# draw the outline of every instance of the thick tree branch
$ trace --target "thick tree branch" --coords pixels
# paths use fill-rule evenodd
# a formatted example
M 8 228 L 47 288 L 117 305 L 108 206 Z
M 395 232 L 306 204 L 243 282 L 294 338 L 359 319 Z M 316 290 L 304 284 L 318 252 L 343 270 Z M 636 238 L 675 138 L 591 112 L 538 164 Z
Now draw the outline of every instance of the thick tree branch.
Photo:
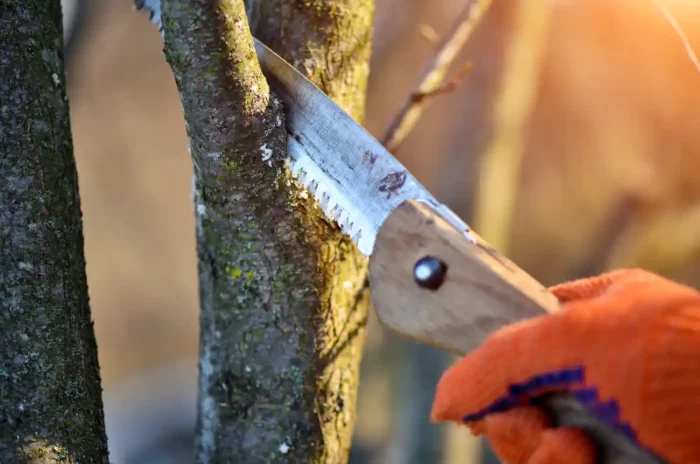
M 0 28 L 3 32 L 0 49 L 0 328 L 0 463 L 72 462 L 107 463 L 107 451 L 96 344 L 91 320 L 87 289 L 78 185 L 70 131 L 62 51 L 61 8 L 59 0 L 5 0 L 0 5 Z
M 279 54 L 316 84 L 359 123 L 364 120 L 365 100 L 371 50 L 371 37 L 374 8 L 374 0 L 245 0 L 251 27 L 254 35 Z
M 366 89 L 368 80 L 374 5 L 374 0 L 315 0 L 305 1 L 269 0 L 245 0 L 252 33 L 300 70 L 359 122 L 364 119 Z M 317 374 L 317 403 L 325 447 L 325 462 L 345 462 L 350 448 L 360 364 L 369 299 L 367 283 L 367 262 L 343 233 L 334 232 L 323 236 L 322 255 L 316 271 L 324 280 L 320 301 L 314 311 L 321 316 L 316 331 L 316 364 L 322 368 Z M 307 229 L 317 229 L 324 220 L 307 216 Z
M 201 300 L 200 387 L 196 462 L 343 462 L 347 459 L 354 416 L 354 401 L 366 316 L 366 298 L 363 291 L 366 263 L 335 226 L 324 220 L 318 207 L 295 187 L 283 168 L 287 140 L 282 110 L 262 76 L 256 58 L 242 0 L 171 0 L 162 2 L 166 56 L 173 69 L 183 105 L 195 171 L 195 196 Z M 368 64 L 371 7 L 363 12 L 366 31 L 360 35 L 362 47 L 357 48 L 357 36 L 342 41 L 343 25 L 350 21 L 342 1 L 327 1 L 304 7 L 298 2 L 248 4 L 253 12 L 272 8 L 276 15 L 266 16 L 266 20 L 289 21 L 289 28 L 306 28 L 320 38 L 331 35 L 336 46 L 313 48 L 315 41 L 289 42 L 298 58 L 320 51 L 325 61 L 309 64 L 345 102 L 346 108 L 361 116 Z M 308 23 L 301 23 L 295 12 L 306 9 Z

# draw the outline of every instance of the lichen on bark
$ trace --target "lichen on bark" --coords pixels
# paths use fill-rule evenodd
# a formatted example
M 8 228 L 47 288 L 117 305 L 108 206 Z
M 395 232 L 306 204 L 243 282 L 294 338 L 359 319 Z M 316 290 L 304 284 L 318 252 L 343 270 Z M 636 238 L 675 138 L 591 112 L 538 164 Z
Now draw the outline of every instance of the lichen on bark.
M 268 88 L 257 61 L 242 0 L 164 0 L 163 17 L 166 56 L 174 72 L 183 105 L 194 166 L 200 289 L 201 321 L 197 448 L 197 462 L 316 462 L 339 463 L 347 461 L 355 412 L 355 397 L 367 313 L 366 262 L 336 226 L 327 222 L 314 202 L 302 196 L 284 168 L 286 133 L 281 105 Z M 298 60 L 306 60 L 311 76 L 359 120 L 362 116 L 368 66 L 372 9 L 370 0 L 341 0 L 311 3 L 295 2 L 278 9 L 296 28 L 308 27 L 313 38 L 295 34 L 296 41 L 288 43 Z M 275 15 L 275 2 L 260 2 L 252 12 L 265 11 Z
M 78 183 L 71 139 L 62 50 L 61 4 L 59 0 L 4 0 L 0 7 L 0 128 L 0 463 L 78 462 L 83 463 L 108 463 L 97 351 L 90 313 L 86 279 Z

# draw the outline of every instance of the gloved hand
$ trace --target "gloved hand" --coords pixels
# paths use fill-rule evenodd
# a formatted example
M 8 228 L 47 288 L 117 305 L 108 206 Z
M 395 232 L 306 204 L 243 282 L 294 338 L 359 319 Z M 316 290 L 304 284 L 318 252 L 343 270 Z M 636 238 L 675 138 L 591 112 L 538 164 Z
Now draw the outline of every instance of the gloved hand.
M 468 425 L 474 435 L 486 435 L 499 458 L 510 464 L 592 464 L 596 461 L 593 444 L 583 431 L 569 428 L 550 428 L 544 411 L 528 404 L 528 400 L 545 392 L 569 391 L 594 414 L 627 434 L 639 444 L 672 464 L 700 464 L 700 292 L 641 270 L 622 270 L 550 288 L 564 305 L 560 312 L 517 323 L 491 335 L 478 349 L 463 358 L 445 373 L 438 386 L 432 412 L 433 421 L 454 421 Z

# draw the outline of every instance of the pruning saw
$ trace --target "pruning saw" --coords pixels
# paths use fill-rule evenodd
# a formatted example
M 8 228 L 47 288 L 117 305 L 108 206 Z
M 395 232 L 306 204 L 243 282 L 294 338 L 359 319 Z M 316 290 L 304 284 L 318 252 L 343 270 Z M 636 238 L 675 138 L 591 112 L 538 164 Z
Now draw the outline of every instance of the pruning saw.
M 258 40 L 253 39 L 261 67 L 273 91 L 283 102 L 288 136 L 287 151 L 289 166 L 296 181 L 313 195 L 329 220 L 335 222 L 369 260 L 369 280 L 371 299 L 379 320 L 383 325 L 409 339 L 463 356 L 475 349 L 492 333 L 512 323 L 558 311 L 560 304 L 540 283 L 494 249 L 447 207 L 436 200 L 391 153 L 317 87 L 287 62 Z M 598 459 L 601 464 L 657 464 L 665 462 L 642 448 L 569 395 L 560 393 L 546 396 L 541 402 L 558 424 L 583 429 L 593 438 L 599 448 Z M 160 26 L 160 0 L 137 0 L 137 5 L 151 11 L 151 21 Z
M 557 299 L 532 277 L 494 249 L 447 207 L 436 200 L 392 154 L 317 87 L 293 67 L 255 38 L 255 46 L 262 69 L 273 91 L 284 103 L 288 136 L 288 157 L 293 176 L 314 195 L 329 220 L 335 221 L 369 259 L 369 283 L 372 302 L 381 324 L 409 339 L 461 355 L 474 351 L 492 332 L 515 322 L 557 311 L 560 305 Z M 562 393 L 548 396 L 541 404 L 551 413 L 557 424 L 584 429 L 599 446 L 599 462 L 604 464 L 659 463 L 664 461 L 640 447 L 573 398 Z

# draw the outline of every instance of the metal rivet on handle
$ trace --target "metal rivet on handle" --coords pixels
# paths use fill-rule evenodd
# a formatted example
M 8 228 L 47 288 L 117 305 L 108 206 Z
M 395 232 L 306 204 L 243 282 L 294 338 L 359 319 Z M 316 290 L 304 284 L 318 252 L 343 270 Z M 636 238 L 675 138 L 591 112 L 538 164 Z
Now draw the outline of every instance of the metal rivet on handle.
M 417 284 L 421 287 L 436 291 L 443 283 L 447 272 L 447 265 L 441 260 L 432 256 L 425 256 L 416 263 L 414 267 L 414 278 Z

